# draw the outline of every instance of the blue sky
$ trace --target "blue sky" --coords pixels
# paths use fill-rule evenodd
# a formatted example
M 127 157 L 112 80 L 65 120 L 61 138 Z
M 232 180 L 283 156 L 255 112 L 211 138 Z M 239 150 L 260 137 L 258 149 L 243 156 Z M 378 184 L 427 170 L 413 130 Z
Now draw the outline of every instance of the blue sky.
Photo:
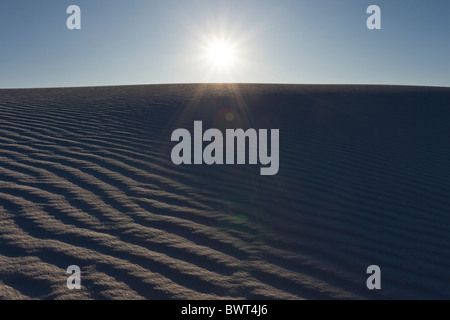
M 390 84 L 450 86 L 450 0 L 421 1 L 409 0 L 229 0 L 224 1 L 204 0 L 166 0 L 162 1 L 138 0 L 43 0 L 39 1 L 1 0 L 0 5 L 0 88 L 52 87 L 170 83 L 225 82 L 271 83 Z M 221 39 L 233 48 L 234 59 L 228 66 L 220 68 L 211 64 L 207 51 L 213 39 Z M 367 7 L 373 4 L 381 7 L 382 30 L 367 30 Z M 73 4 L 81 8 L 81 30 L 67 30 L 67 7 Z

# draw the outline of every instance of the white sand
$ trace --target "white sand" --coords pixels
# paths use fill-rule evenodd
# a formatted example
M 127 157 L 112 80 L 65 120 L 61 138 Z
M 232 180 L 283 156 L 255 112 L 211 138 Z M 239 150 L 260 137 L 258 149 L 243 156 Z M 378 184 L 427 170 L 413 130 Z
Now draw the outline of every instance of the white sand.
M 216 299 L 221 298 L 254 299 L 307 299 L 450 298 L 450 89 L 408 87 L 255 85 L 162 85 L 123 87 L 19 90 L 0 90 L 0 299 Z M 276 176 L 259 176 L 259 166 L 175 166 L 170 159 L 172 131 L 177 128 L 192 128 L 193 120 L 201 120 L 205 126 L 220 128 L 232 127 L 280 129 L 280 170 Z M 370 292 L 366 287 L 366 267 L 379 264 L 382 274 L 382 290 Z M 66 288 L 66 267 L 80 265 L 82 290 L 71 291 Z M 235 112 L 234 121 L 227 121 L 224 117 L 230 110 Z

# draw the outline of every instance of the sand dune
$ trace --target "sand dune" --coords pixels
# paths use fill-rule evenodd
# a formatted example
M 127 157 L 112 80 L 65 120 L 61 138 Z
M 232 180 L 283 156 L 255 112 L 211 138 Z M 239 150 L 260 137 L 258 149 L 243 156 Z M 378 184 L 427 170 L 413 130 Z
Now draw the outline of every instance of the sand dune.
M 197 85 L 193 84 L 87 88 L 0 90 L 0 298 L 7 299 L 427 299 L 450 299 L 450 88 L 367 86 L 245 85 Z M 192 129 L 194 120 L 202 120 L 205 127 L 275 128 L 280 130 L 280 170 L 276 176 L 260 176 L 259 166 L 243 165 L 174 165 L 169 155 L 175 143 L 170 141 L 171 132 L 178 128 Z M 367 266 L 379 265 L 382 272 L 382 290 L 371 291 L 366 288 Z M 69 265 L 80 265 L 82 289 L 70 291 L 66 286 Z M 223 115 L 234 113 L 232 122 Z

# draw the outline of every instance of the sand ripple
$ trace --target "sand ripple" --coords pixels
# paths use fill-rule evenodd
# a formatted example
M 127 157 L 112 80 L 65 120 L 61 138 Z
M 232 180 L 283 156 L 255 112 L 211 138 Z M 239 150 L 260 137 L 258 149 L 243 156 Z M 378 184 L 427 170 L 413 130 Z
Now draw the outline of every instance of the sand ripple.
M 0 90 L 0 299 L 307 299 L 450 298 L 450 93 L 450 89 L 406 87 L 255 85 L 159 85 L 124 87 L 17 90 Z M 280 170 L 277 176 L 259 176 L 259 166 L 175 166 L 170 159 L 170 133 L 179 126 L 191 129 L 194 120 L 202 120 L 205 126 L 233 125 L 220 118 L 222 107 L 235 110 L 239 123 L 245 127 L 280 129 Z M 374 263 L 382 269 L 382 290 L 375 292 L 366 289 L 366 268 Z M 70 291 L 66 287 L 68 265 L 79 265 L 82 272 L 82 290 Z

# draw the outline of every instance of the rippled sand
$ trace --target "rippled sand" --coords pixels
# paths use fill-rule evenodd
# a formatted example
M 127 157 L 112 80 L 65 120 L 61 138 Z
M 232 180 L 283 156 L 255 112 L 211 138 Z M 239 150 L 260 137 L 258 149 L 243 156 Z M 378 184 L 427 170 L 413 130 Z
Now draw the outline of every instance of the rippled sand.
M 0 298 L 7 299 L 333 299 L 382 299 L 450 298 L 450 89 L 411 87 L 360 86 L 254 85 L 197 85 L 191 84 L 116 87 L 16 90 L 0 90 Z M 170 141 L 172 131 L 178 128 L 192 129 L 194 120 L 202 120 L 205 128 L 255 128 L 280 130 L 280 169 L 276 176 L 260 176 L 260 165 L 174 165 L 169 155 L 175 143 Z M 382 273 L 382 290 L 372 292 L 366 288 L 367 266 L 379 265 Z M 81 267 L 82 290 L 72 290 L 66 288 L 67 268 L 70 264 Z

